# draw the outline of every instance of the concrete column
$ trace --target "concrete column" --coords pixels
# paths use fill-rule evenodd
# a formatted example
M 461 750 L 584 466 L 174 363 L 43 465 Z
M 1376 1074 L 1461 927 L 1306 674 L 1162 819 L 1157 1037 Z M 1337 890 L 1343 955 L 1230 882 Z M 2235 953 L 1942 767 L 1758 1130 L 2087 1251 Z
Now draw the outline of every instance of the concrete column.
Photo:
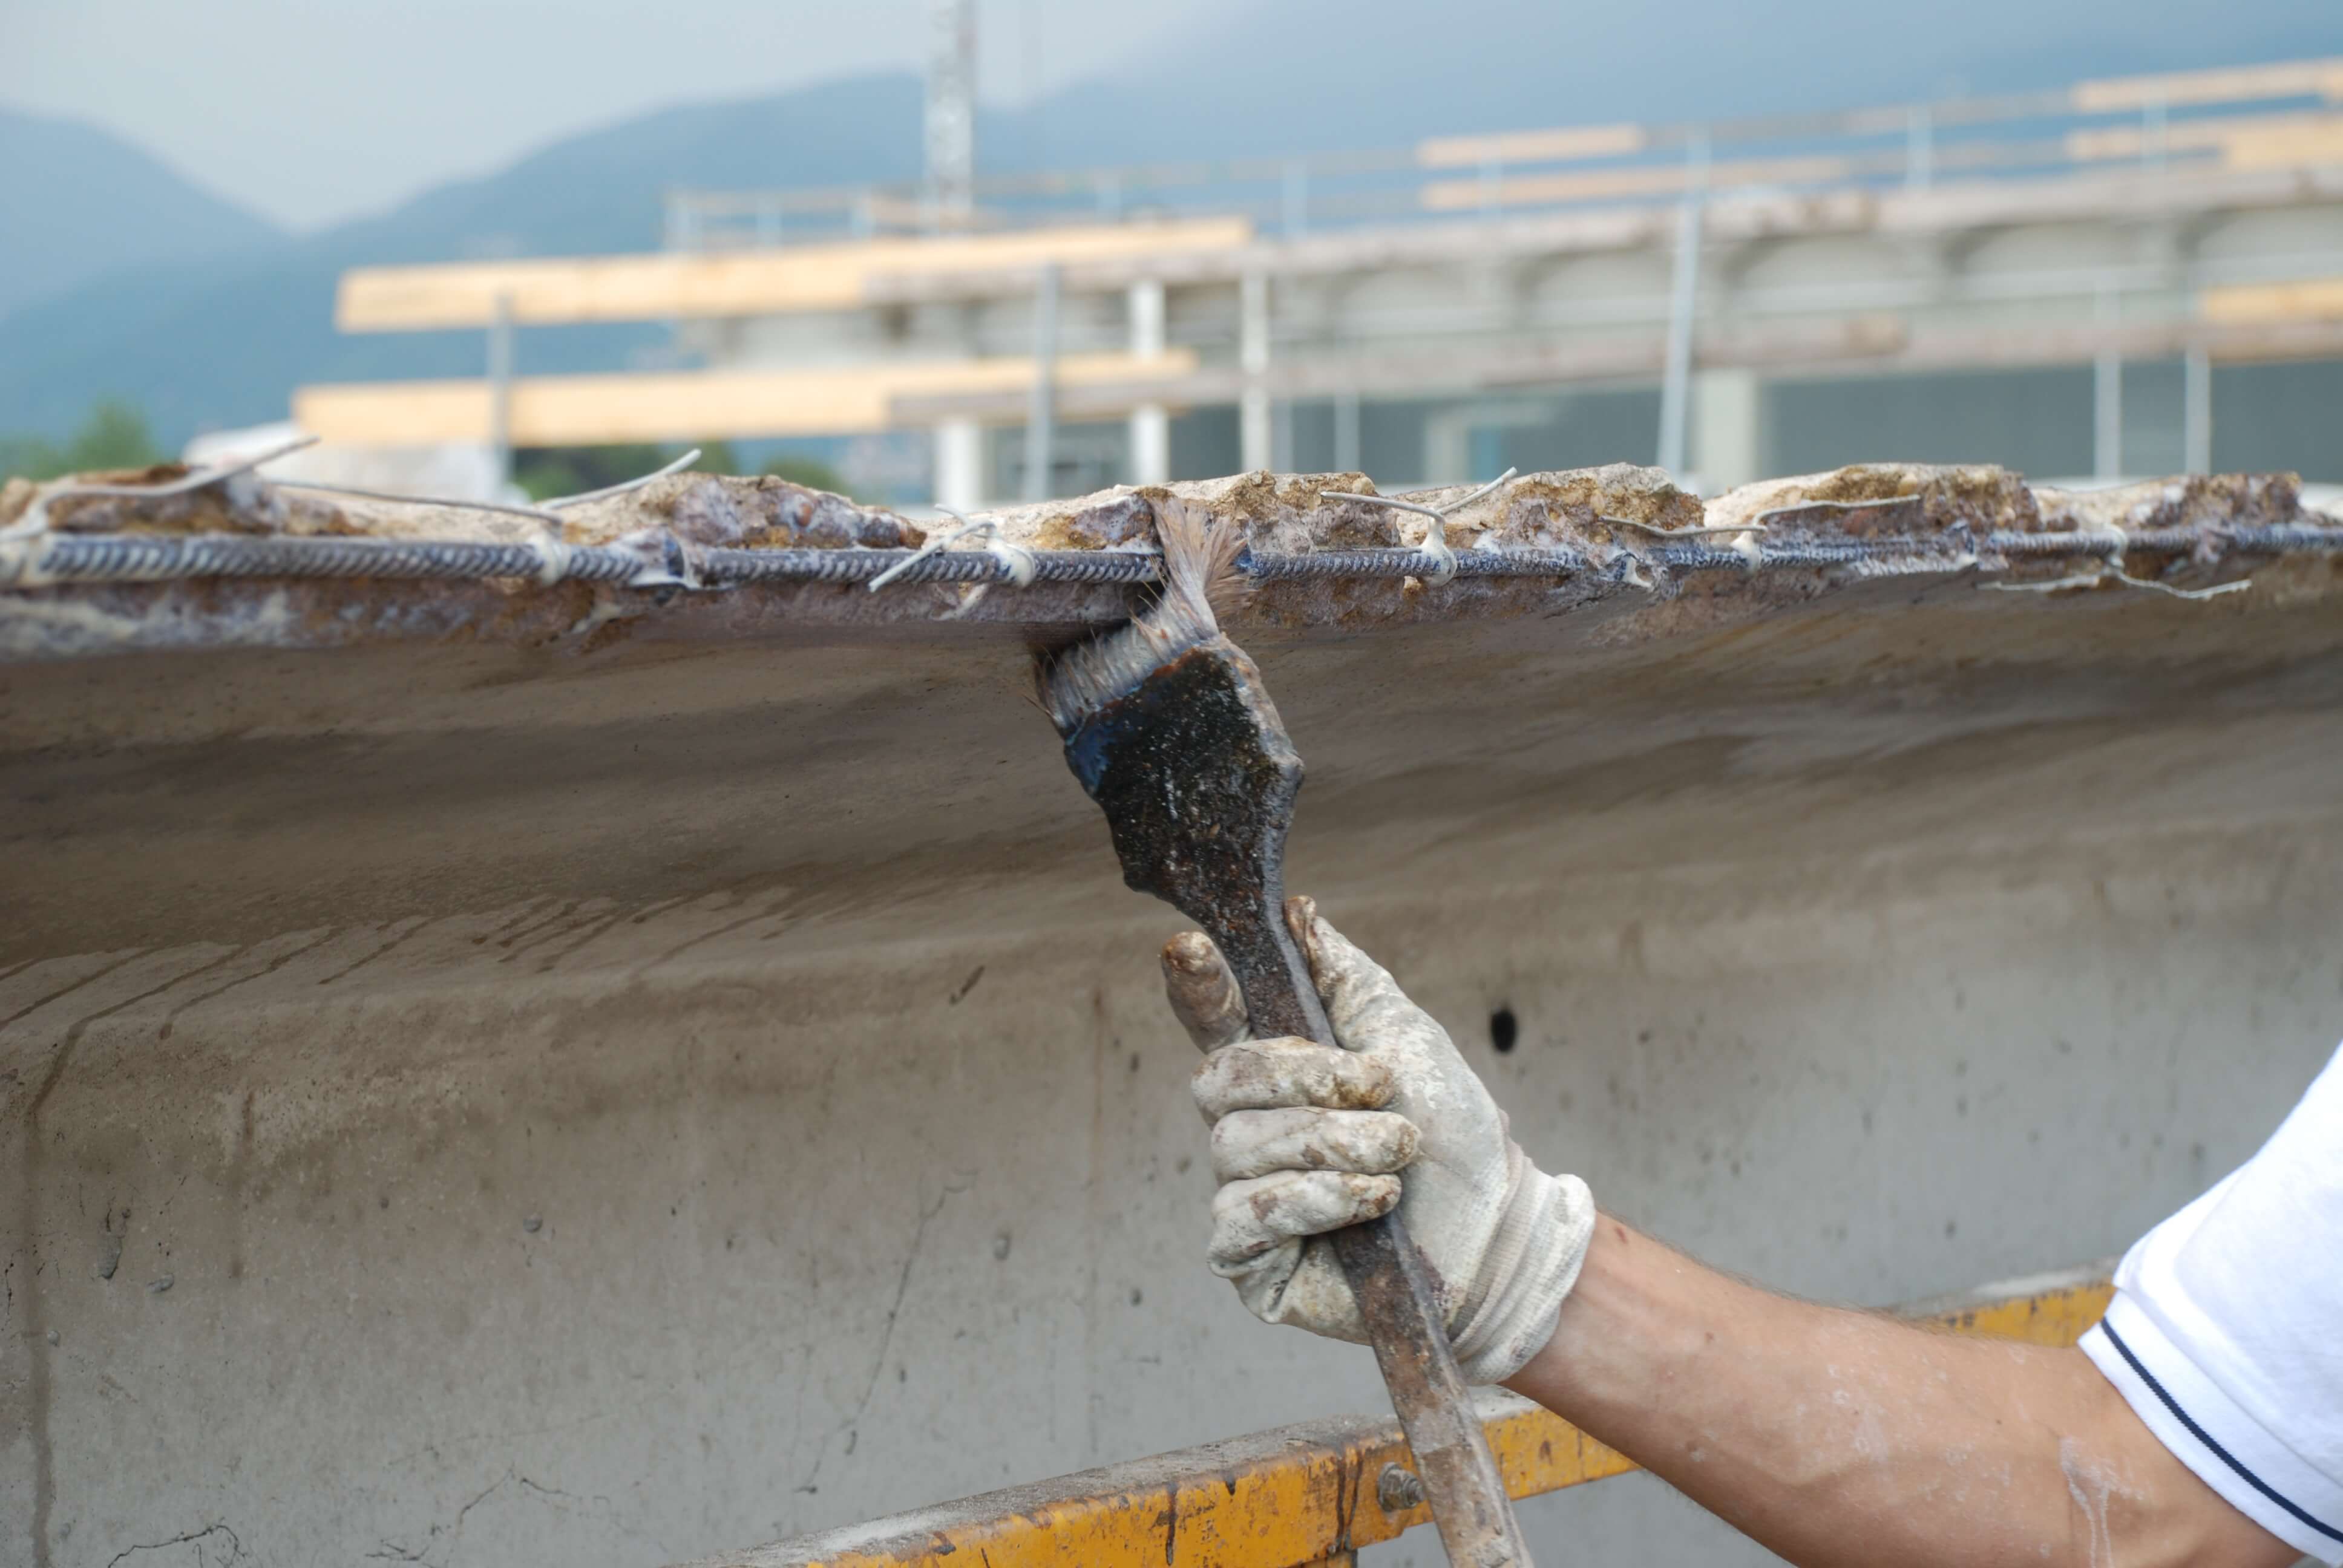
M 1700 252 L 1707 166 L 1706 132 L 1696 129 L 1687 149 L 1686 196 L 1678 212 L 1655 465 L 1679 477 L 1687 467 L 1686 443 L 1690 387 L 1698 298 Z
M 925 112 L 926 196 L 941 220 L 956 217 L 964 222 L 972 206 L 975 169 L 976 20 L 974 0 L 931 0 L 929 6 L 930 36 Z
M 2188 349 L 2184 357 L 2183 439 L 2185 472 L 2202 475 L 2212 472 L 2211 367 L 2207 352 L 2200 347 Z
M 512 301 L 509 293 L 499 292 L 494 299 L 487 342 L 487 379 L 490 401 L 488 443 L 492 470 L 491 494 L 500 498 L 509 483 L 512 470 L 512 451 L 510 409 L 515 356 Z
M 2113 349 L 2103 349 L 2096 357 L 2094 368 L 2094 477 L 2101 480 L 2115 480 L 2123 473 L 2122 440 L 2122 366 L 2119 355 Z
M 1906 184 L 1908 190 L 1925 192 L 1933 181 L 1934 141 L 1931 112 L 1927 105 L 1918 105 L 1907 110 Z
M 1675 246 L 1655 465 L 1680 478 L 1686 467 L 1686 428 L 1697 302 L 1701 208 L 1696 201 L 1688 199 L 1681 206 Z
M 1422 471 L 1416 477 L 1427 485 L 1450 485 L 1468 482 L 1472 477 L 1472 435 L 1479 410 L 1470 406 L 1453 406 L 1433 411 L 1424 422 Z
M 1024 499 L 1038 502 L 1051 498 L 1054 458 L 1054 383 L 1058 348 L 1058 322 L 1061 289 L 1061 268 L 1052 262 L 1041 267 L 1035 296 L 1033 337 L 1034 377 L 1030 395 L 1025 449 Z
M 1333 467 L 1340 472 L 1361 472 L 1361 415 L 1359 396 L 1354 388 L 1346 388 L 1337 393 L 1334 407 L 1334 439 Z
M 1158 485 L 1170 479 L 1169 412 L 1161 404 L 1141 404 L 1129 416 L 1130 481 L 1138 485 Z M 1127 295 L 1131 353 L 1141 359 L 1161 357 L 1167 349 L 1165 288 L 1161 280 L 1148 279 L 1131 285 Z
M 2102 481 L 2120 478 L 2123 471 L 2122 365 L 2119 351 L 2110 343 L 2099 350 L 2094 361 L 2094 476 Z M 2120 317 L 2120 303 L 2112 289 L 2102 287 L 2098 294 L 2094 313 L 2098 323 L 2111 333 Z
M 959 418 L 944 421 L 935 428 L 933 490 L 936 504 L 964 511 L 976 510 L 987 500 L 984 429 L 975 419 Z
M 1169 482 L 1171 476 L 1169 414 L 1162 405 L 1150 404 L 1136 407 L 1129 417 L 1129 435 L 1131 483 L 1141 486 L 1160 485 Z
M 1254 272 L 1244 275 L 1240 285 L 1239 365 L 1245 379 L 1240 401 L 1240 466 L 1246 470 L 1269 468 L 1273 461 L 1270 397 L 1265 379 L 1271 358 L 1271 315 L 1268 279 L 1264 274 Z
M 1704 493 L 1713 495 L 1765 477 L 1764 387 L 1755 369 L 1721 368 L 1699 372 L 1693 380 L 1691 461 L 1698 474 Z

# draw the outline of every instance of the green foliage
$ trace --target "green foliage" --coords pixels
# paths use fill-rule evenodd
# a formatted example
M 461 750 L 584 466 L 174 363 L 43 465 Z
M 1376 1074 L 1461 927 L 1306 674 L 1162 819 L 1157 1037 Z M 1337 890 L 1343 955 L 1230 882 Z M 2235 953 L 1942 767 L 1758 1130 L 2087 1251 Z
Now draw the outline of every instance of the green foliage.
M 515 452 L 513 479 L 535 500 L 604 488 L 654 471 L 681 455 L 686 447 L 634 444 L 594 447 L 525 449 Z M 845 480 L 834 468 L 820 460 L 798 456 L 781 456 L 766 464 L 762 471 L 807 487 L 845 494 Z M 702 454 L 691 471 L 735 475 L 742 471 L 738 457 L 729 441 L 712 440 L 698 443 Z
M 514 453 L 513 480 L 535 500 L 582 493 L 625 482 L 662 467 L 679 453 L 655 445 L 634 444 L 595 447 L 525 449 Z
M 65 456 L 73 471 L 141 468 L 165 460 L 165 455 L 157 449 L 144 415 L 125 404 L 108 399 L 96 405 L 67 447 Z
M 765 464 L 762 473 L 805 487 L 842 495 L 847 494 L 847 482 L 833 467 L 818 459 L 799 456 L 781 456 Z
M 682 446 L 636 444 L 570 447 L 520 449 L 514 454 L 513 480 L 536 501 L 608 487 L 655 471 L 696 445 L 702 453 L 689 471 L 728 475 L 740 472 L 738 457 L 728 441 L 712 440 Z
M 144 416 L 123 402 L 108 399 L 96 405 L 71 438 L 62 447 L 36 438 L 0 438 L 0 477 L 16 476 L 46 480 L 66 474 L 97 470 L 138 469 L 165 460 L 165 456 L 156 447 Z

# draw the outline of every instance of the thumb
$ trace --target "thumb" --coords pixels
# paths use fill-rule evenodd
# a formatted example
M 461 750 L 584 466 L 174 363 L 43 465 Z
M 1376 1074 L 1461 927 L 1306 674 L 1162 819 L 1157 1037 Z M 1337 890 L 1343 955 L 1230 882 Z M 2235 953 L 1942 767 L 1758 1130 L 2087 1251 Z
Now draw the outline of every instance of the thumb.
M 1373 1051 L 1387 1040 L 1391 1026 L 1423 1016 L 1389 973 L 1318 914 L 1314 900 L 1300 895 L 1286 900 L 1285 912 L 1291 930 L 1306 955 L 1313 980 L 1339 1043 L 1350 1050 Z
M 1169 1003 L 1193 1043 L 1206 1053 L 1250 1036 L 1249 1021 L 1242 995 L 1216 945 L 1202 932 L 1191 930 L 1174 937 L 1162 948 L 1161 961 Z

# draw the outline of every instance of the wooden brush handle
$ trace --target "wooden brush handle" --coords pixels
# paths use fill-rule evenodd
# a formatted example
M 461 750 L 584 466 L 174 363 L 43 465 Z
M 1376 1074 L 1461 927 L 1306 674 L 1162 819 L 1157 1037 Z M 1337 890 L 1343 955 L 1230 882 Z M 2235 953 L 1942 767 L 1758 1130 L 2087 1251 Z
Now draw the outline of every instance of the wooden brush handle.
M 1530 1559 L 1509 1497 L 1453 1352 L 1422 1259 L 1395 1213 L 1334 1232 L 1330 1239 L 1363 1317 L 1394 1410 L 1401 1422 L 1446 1553 L 1454 1568 L 1529 1568 Z M 1337 1046 L 1305 961 L 1283 919 L 1279 890 L 1271 887 L 1259 909 L 1215 910 L 1223 919 L 1207 925 L 1244 998 L 1252 1031 L 1258 1037 L 1292 1035 Z

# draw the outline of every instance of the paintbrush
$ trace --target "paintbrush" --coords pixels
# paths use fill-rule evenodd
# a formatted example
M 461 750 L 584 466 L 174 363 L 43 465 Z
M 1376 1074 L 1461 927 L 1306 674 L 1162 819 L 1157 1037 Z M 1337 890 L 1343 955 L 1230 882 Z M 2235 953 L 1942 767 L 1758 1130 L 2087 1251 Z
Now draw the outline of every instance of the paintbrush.
M 1164 581 L 1160 599 L 1128 624 L 1041 661 L 1037 673 L 1041 701 L 1061 733 L 1069 764 L 1087 793 L 1103 809 L 1127 884 L 1178 907 L 1217 944 L 1242 993 L 1255 1037 L 1295 1036 L 1336 1045 L 1305 961 L 1283 919 L 1282 854 L 1303 768 L 1252 660 L 1220 629 L 1218 616 L 1242 598 L 1247 581 L 1235 566 L 1246 538 L 1236 525 L 1214 526 L 1204 510 L 1170 498 L 1154 502 Z M 1450 1561 L 1463 1568 L 1500 1568 L 1530 1561 L 1497 1469 L 1459 1372 L 1420 1256 L 1394 1214 L 1338 1231 L 1331 1240 L 1357 1301 Z M 1404 1483 L 1391 1503 L 1408 1506 Z

